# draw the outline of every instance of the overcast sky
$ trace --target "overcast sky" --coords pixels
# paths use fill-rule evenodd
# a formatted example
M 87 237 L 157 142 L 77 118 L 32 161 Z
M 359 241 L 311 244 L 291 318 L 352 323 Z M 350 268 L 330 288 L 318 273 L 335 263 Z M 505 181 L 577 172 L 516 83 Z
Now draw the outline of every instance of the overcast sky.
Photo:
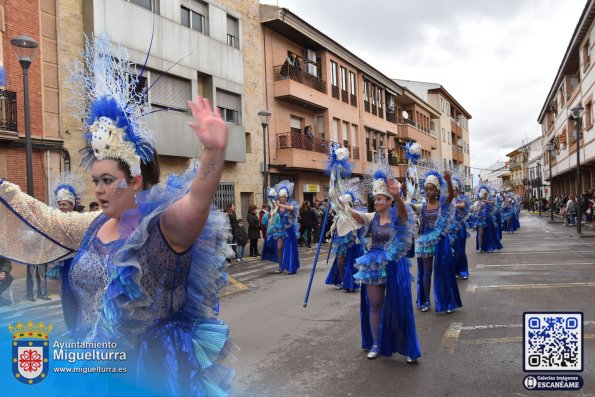
M 443 85 L 473 117 L 469 124 L 472 167 L 487 167 L 520 145 L 525 137 L 532 139 L 542 134 L 537 119 L 587 0 L 507 0 L 489 1 L 467 0 L 420 0 L 416 1 L 390 0 L 261 0 L 261 3 L 278 5 L 288 9 L 389 77 L 438 83 Z

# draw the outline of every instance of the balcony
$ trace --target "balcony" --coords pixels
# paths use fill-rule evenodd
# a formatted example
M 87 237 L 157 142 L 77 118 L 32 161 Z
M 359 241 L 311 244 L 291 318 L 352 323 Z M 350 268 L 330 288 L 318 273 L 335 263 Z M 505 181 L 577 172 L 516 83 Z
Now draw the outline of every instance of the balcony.
M 341 100 L 345 103 L 349 103 L 349 95 L 347 91 L 345 90 L 341 90 Z
M 350 102 L 352 106 L 357 107 L 357 96 L 352 94 L 350 96 Z
M 18 139 L 17 110 L 17 105 L 16 92 L 4 90 L 0 90 L 0 138 Z
M 463 138 L 462 128 L 461 128 L 459 124 L 452 120 L 451 121 L 451 130 L 457 137 L 462 138 Z
M 410 119 L 397 118 L 398 130 L 398 135 L 400 139 L 405 140 L 411 140 L 416 142 L 424 149 L 429 150 L 433 150 L 437 148 L 437 141 L 436 137 L 431 134 L 429 130 L 425 129 L 423 130 L 416 128 L 414 121 Z
M 279 151 L 277 162 L 285 164 L 289 167 L 302 168 L 309 168 L 324 169 L 324 162 L 327 158 L 326 156 L 329 151 L 331 142 L 323 139 L 313 138 L 298 133 L 286 132 L 277 134 L 277 147 Z M 360 160 L 360 151 L 359 147 L 347 145 L 342 145 L 350 151 L 350 157 L 354 160 Z M 311 153 L 307 155 L 300 152 L 306 151 Z M 313 162 L 317 163 L 314 167 Z M 285 150 L 287 149 L 295 149 L 293 150 Z
M 328 99 L 326 85 L 325 81 L 313 75 L 305 73 L 302 69 L 288 65 L 280 65 L 274 67 L 274 93 L 275 97 L 279 98 L 306 108 L 318 111 L 327 110 L 326 104 Z
M 452 159 L 457 162 L 462 163 L 464 162 L 464 156 L 463 152 L 461 148 L 455 145 L 453 145 L 452 150 Z

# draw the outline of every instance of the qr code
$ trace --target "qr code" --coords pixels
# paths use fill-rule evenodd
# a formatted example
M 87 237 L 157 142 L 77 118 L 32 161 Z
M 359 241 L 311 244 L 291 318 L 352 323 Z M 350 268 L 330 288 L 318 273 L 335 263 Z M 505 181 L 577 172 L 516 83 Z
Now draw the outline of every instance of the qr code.
M 582 313 L 524 313 L 524 371 L 566 371 L 579 372 L 583 370 L 582 342 L 583 330 L 583 318 Z

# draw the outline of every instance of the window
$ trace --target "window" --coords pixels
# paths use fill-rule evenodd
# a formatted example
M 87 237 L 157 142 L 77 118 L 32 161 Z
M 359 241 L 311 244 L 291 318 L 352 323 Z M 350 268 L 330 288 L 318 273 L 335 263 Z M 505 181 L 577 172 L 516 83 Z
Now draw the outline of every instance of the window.
M 331 85 L 336 86 L 337 86 L 337 63 L 336 63 L 333 61 L 331 61 Z
M 197 0 L 185 0 L 181 8 L 181 24 L 187 27 L 204 34 L 206 31 L 206 17 L 208 10 L 208 5 Z
M 383 92 L 381 88 L 379 86 L 377 93 L 377 98 L 378 108 L 382 108 L 382 92 Z
M 225 91 L 217 89 L 216 92 L 217 107 L 220 109 L 222 117 L 227 123 L 235 124 L 240 125 L 241 97 L 240 95 Z
M 316 124 L 320 138 L 324 140 L 325 138 L 324 120 L 324 116 L 317 116 L 316 119 Z
M 445 142 L 446 140 L 446 132 L 444 128 L 442 128 L 442 141 Z
M 234 48 L 239 48 L 239 20 L 229 15 L 227 17 L 227 44 Z
M 342 129 L 342 133 L 343 145 L 344 147 L 349 146 L 349 125 L 351 125 L 347 122 L 343 122 Z
M 160 107 L 170 109 L 186 111 L 188 107 L 187 103 L 191 98 L 191 84 L 190 80 L 156 71 L 149 71 L 152 88 L 149 92 L 149 98 L 150 102 L 153 107 Z
M 365 102 L 369 102 L 368 89 L 368 82 L 365 80 L 363 80 L 363 88 L 364 100 Z
M 333 128 L 332 132 L 331 141 L 335 142 L 339 142 L 338 133 L 339 135 L 339 119 L 333 118 Z
M 246 153 L 252 153 L 251 140 L 251 133 L 247 132 L 245 134 L 246 149 Z
M 582 48 L 583 62 L 583 70 L 586 70 L 590 65 L 590 61 L 589 48 L 590 44 L 588 39 L 585 44 L 584 44 Z
M 590 129 L 592 126 L 592 102 L 590 101 L 586 104 L 585 109 L 584 117 L 585 119 L 586 129 Z
M 353 72 L 349 72 L 350 84 L 350 94 L 352 95 L 356 95 L 356 77 L 354 73 Z
M 301 134 L 302 126 L 302 119 L 298 117 L 292 116 L 290 118 L 290 128 L 292 133 L 296 133 Z
M 346 91 L 347 91 L 347 73 L 345 68 L 344 67 L 340 67 L 341 79 L 341 90 Z
M 354 124 L 352 124 L 351 127 L 351 142 L 353 146 L 357 147 L 358 145 L 358 126 Z
M 159 12 L 159 0 L 127 0 L 131 3 L 135 4 L 148 10 L 158 14 Z
M 376 85 L 372 84 L 371 101 L 372 105 L 375 105 L 376 103 L 376 98 L 377 92 Z

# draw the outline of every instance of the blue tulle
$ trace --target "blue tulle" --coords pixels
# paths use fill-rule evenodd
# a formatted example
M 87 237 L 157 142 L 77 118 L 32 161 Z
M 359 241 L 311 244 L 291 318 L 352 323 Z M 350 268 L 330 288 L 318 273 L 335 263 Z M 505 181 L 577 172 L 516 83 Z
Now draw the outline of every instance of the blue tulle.
M 325 281 L 326 284 L 331 285 L 338 285 L 343 283 L 343 290 L 352 291 L 358 289 L 359 287 L 355 282 L 354 276 L 356 272 L 356 269 L 354 265 L 357 258 L 363 254 L 363 248 L 362 244 L 352 244 L 345 252 L 344 257 L 345 255 L 344 279 L 340 277 L 339 269 L 337 263 L 337 258 L 335 257 L 334 261 Z
M 479 251 L 493 252 L 495 250 L 499 250 L 503 248 L 502 244 L 500 242 L 497 237 L 497 232 L 493 222 L 488 222 L 483 229 L 483 238 L 480 242 L 479 235 L 479 229 L 476 236 L 476 250 Z
M 409 270 L 410 264 L 408 258 L 402 257 L 397 261 L 390 261 L 386 267 L 386 294 L 382 308 L 379 341 L 380 355 L 390 356 L 395 352 L 414 359 L 422 356 L 416 332 L 411 293 L 411 276 Z M 370 323 L 370 310 L 367 292 L 367 286 L 363 284 L 361 290 L 361 303 L 360 308 L 362 340 L 362 349 L 370 350 L 374 343 Z
M 436 245 L 444 235 L 449 233 L 453 224 L 454 224 L 455 208 L 452 204 L 446 202 L 445 198 L 440 198 L 440 213 L 433 229 L 428 230 L 422 229 L 421 233 L 417 240 L 417 244 L 416 253 L 418 257 L 429 257 L 434 256 L 434 250 Z M 422 209 L 420 218 L 423 225 L 423 219 L 427 206 L 425 202 Z
M 277 247 L 277 240 L 267 238 L 267 239 L 264 240 L 262 251 L 262 260 L 268 260 L 274 262 L 278 262 Z
M 300 261 L 299 257 L 297 237 L 298 233 L 294 224 L 288 230 L 288 237 L 284 239 L 283 254 L 283 258 L 279 268 L 287 271 L 290 273 L 296 273 L 300 266 Z
M 455 274 L 461 277 L 467 278 L 469 275 L 468 264 L 468 260 L 466 254 L 466 240 L 469 236 L 469 235 L 464 224 L 463 224 L 456 234 L 454 244 Z

